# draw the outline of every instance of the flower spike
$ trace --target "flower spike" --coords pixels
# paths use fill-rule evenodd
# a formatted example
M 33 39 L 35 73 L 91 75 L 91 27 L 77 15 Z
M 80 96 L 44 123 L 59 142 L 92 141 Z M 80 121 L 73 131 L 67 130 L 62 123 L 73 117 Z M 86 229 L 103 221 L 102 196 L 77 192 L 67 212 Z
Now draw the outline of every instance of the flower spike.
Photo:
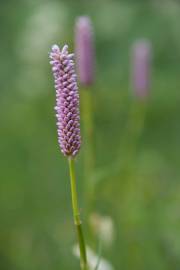
M 80 126 L 79 105 L 79 96 L 75 72 L 74 67 L 73 54 L 68 54 L 68 46 L 66 45 L 60 50 L 59 45 L 53 45 L 51 51 L 50 56 L 52 68 L 55 84 L 56 94 L 56 105 L 55 107 L 57 120 L 58 134 L 58 140 L 62 153 L 66 156 L 72 157 L 76 156 L 80 148 L 81 142 L 80 130 Z

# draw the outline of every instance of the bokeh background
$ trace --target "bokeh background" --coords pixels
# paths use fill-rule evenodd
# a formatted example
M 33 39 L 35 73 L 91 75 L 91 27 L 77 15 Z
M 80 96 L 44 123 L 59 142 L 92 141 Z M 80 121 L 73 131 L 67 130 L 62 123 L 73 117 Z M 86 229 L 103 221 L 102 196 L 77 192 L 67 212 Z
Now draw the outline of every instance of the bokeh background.
M 0 0 L 0 124 L 0 135 L 1 139 L 0 152 L 0 270 L 79 269 L 79 263 L 72 253 L 72 247 L 75 242 L 75 236 L 71 210 L 70 191 L 67 162 L 58 149 L 54 112 L 55 92 L 48 57 L 51 45 L 55 43 L 61 44 L 68 43 L 72 51 L 74 47 L 74 22 L 77 16 L 86 14 L 90 16 L 94 25 L 96 48 L 96 83 L 93 90 L 96 163 L 94 178 L 96 185 L 96 191 L 93 198 L 92 210 L 100 215 L 110 217 L 113 223 L 114 237 L 110 247 L 102 246 L 102 256 L 108 260 L 116 270 L 176 270 L 180 269 L 180 165 L 179 161 L 180 141 L 179 107 L 180 97 L 180 2 L 173 0 L 115 0 L 94 0 L 88 1 L 76 0 L 38 0 L 34 1 L 26 0 L 13 1 L 7 0 Z M 130 157 L 126 169 L 120 170 L 126 150 L 121 151 L 122 142 L 127 131 L 126 126 L 134 102 L 130 80 L 130 52 L 132 43 L 139 38 L 147 38 L 151 40 L 153 49 L 153 62 L 151 88 L 147 104 L 145 121 Z M 84 180 L 83 173 L 83 147 L 76 163 L 78 179 L 78 187 L 83 215 L 85 216 L 83 193 Z M 95 251 L 97 245 L 95 237 L 88 237 L 88 243 Z M 84 232 L 88 234 L 88 223 Z

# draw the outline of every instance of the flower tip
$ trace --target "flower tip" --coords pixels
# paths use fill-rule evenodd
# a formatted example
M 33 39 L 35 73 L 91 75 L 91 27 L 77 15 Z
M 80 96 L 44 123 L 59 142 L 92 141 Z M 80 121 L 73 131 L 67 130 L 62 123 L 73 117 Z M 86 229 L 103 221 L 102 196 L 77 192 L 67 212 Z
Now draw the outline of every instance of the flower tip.
M 134 44 L 134 49 L 138 55 L 145 56 L 146 58 L 146 55 L 150 55 L 151 53 L 152 46 L 151 43 L 148 39 L 143 39 L 136 41 Z
M 54 44 L 52 47 L 52 51 L 59 51 L 60 49 L 58 45 Z
M 61 54 L 68 53 L 68 45 L 64 45 L 61 52 L 63 53 Z
M 85 16 L 81 16 L 77 18 L 77 24 L 80 24 L 82 26 L 86 26 L 87 24 L 91 24 L 91 21 L 89 16 L 83 15 Z

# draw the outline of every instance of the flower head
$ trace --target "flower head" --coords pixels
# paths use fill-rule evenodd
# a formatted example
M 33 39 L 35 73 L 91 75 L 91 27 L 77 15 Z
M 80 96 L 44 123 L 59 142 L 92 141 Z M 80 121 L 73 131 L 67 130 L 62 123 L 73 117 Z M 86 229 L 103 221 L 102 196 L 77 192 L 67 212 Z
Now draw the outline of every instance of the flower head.
M 149 93 L 150 83 L 150 79 L 151 59 L 151 53 L 152 55 L 151 49 L 151 45 L 149 41 L 147 40 L 137 40 L 133 46 L 132 51 L 132 64 L 133 88 L 135 96 L 139 97 L 140 98 L 145 98 L 147 97 Z
M 75 38 L 76 54 L 78 73 L 80 81 L 80 82 L 86 86 L 91 85 L 94 81 L 94 52 L 93 35 L 92 24 L 90 18 L 87 16 L 82 16 L 77 19 L 75 27 Z
M 55 44 L 52 48 L 50 55 L 52 70 L 54 76 L 56 93 L 56 105 L 55 107 L 57 120 L 58 134 L 58 141 L 62 152 L 65 156 L 69 156 L 74 157 L 78 152 L 80 148 L 81 143 L 80 128 L 79 119 L 80 121 L 79 110 L 79 97 L 76 76 L 74 68 L 73 54 L 68 54 L 68 46 L 66 45 L 61 49 Z

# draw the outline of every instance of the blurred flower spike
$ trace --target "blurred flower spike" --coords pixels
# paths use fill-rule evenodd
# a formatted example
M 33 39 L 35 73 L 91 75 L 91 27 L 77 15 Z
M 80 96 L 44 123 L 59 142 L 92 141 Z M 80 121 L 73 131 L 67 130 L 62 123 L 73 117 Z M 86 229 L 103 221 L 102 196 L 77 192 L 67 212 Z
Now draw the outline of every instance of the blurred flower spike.
M 91 227 L 94 232 L 99 238 L 101 242 L 102 242 L 104 246 L 109 247 L 111 246 L 115 238 L 115 230 L 114 223 L 111 217 L 109 216 L 101 216 L 100 214 L 96 213 L 92 213 L 89 220 L 90 224 Z
M 83 85 L 88 86 L 92 85 L 94 82 L 95 55 L 94 49 L 94 45 L 92 23 L 89 17 L 87 16 L 82 16 L 78 18 L 77 18 L 75 26 L 75 40 L 76 54 L 77 66 L 79 78 L 80 81 Z
M 75 72 L 74 67 L 73 54 L 68 54 L 68 47 L 66 44 L 61 50 L 57 45 L 53 45 L 51 51 L 50 56 L 52 68 L 55 84 L 56 94 L 56 105 L 55 107 L 57 120 L 58 134 L 58 140 L 62 153 L 66 156 L 74 157 L 78 152 L 80 148 L 81 142 L 80 130 L 80 126 L 79 119 L 80 121 L 79 110 L 79 96 Z
M 134 43 L 132 49 L 132 88 L 133 86 L 134 95 L 140 99 L 146 99 L 149 95 L 150 86 L 151 80 L 151 69 L 152 51 L 152 47 L 150 42 L 151 41 L 143 39 L 145 40 L 139 40 Z

